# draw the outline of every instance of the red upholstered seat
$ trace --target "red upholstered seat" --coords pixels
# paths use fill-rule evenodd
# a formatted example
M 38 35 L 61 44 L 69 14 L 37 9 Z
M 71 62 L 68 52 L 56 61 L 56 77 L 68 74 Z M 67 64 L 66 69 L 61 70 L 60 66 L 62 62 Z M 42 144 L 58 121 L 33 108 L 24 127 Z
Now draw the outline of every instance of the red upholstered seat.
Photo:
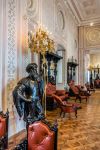
M 2 118 L 0 115 L 0 138 L 5 135 L 6 131 L 6 118 Z
M 7 109 L 7 112 L 4 114 L 1 110 L 0 115 L 0 148 L 3 150 L 4 148 L 4 150 L 8 148 L 8 125 L 9 113 Z
M 54 132 L 50 130 L 48 126 L 42 122 L 39 121 L 34 123 L 30 125 L 29 124 L 28 131 L 28 150 L 54 150 L 54 142 L 55 134 Z
M 69 103 L 65 101 L 62 101 L 60 97 L 54 94 L 53 93 L 53 97 L 56 101 L 58 105 L 61 110 L 60 116 L 63 112 L 64 116 L 65 116 L 65 113 L 69 113 L 69 114 L 73 112 L 74 112 L 76 117 L 77 117 L 77 109 L 76 109 L 74 104 Z
M 80 104 L 82 99 L 86 99 L 87 102 L 88 96 L 89 95 L 84 95 L 84 92 L 83 92 L 78 89 L 80 88 L 74 85 L 72 86 L 70 86 L 70 94 L 72 92 L 73 93 L 73 97 L 74 95 L 76 97 L 75 102 L 77 98 L 78 99 L 80 100 Z M 70 96 L 71 96 L 71 95 L 70 95 Z
M 46 94 L 47 96 L 51 96 L 52 94 L 56 93 L 56 86 L 51 84 L 52 83 L 48 83 L 46 87 Z
M 56 86 L 51 84 L 52 83 L 48 83 L 47 85 L 46 92 L 46 96 L 52 96 L 52 94 L 56 94 L 56 95 L 60 96 L 61 99 L 64 100 L 68 99 L 69 95 L 68 97 L 68 92 L 67 94 L 65 90 L 56 90 Z

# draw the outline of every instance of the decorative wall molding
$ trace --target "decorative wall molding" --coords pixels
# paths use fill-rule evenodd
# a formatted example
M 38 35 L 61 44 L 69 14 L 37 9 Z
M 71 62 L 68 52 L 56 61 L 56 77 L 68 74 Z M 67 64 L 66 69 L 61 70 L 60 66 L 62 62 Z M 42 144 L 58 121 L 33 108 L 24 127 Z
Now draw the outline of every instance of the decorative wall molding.
M 0 21 L 0 110 L 2 110 L 2 51 L 3 43 L 2 41 L 3 37 L 3 33 L 2 35 L 3 31 L 3 0 L 1 0 L 0 7 L 0 16 L 1 14 Z
M 66 24 L 65 26 L 65 11 L 63 10 L 63 6 L 61 2 L 58 2 L 56 6 L 57 6 L 57 14 L 56 18 L 57 16 L 56 22 L 57 20 L 56 25 L 58 26 L 58 30 L 62 32 L 65 28 Z
M 7 21 L 8 19 L 7 24 L 8 22 L 7 27 L 7 34 L 8 32 L 7 36 L 8 38 L 7 42 L 8 40 L 7 45 L 7 103 L 9 111 L 12 111 L 12 103 L 13 105 L 12 98 L 12 91 L 16 82 L 17 70 L 16 71 L 17 65 L 17 47 L 16 43 L 17 45 L 16 41 L 17 43 L 16 37 L 17 39 L 16 34 L 17 36 L 16 29 L 16 16 L 17 18 L 16 9 L 16 0 L 9 0 L 7 4 Z

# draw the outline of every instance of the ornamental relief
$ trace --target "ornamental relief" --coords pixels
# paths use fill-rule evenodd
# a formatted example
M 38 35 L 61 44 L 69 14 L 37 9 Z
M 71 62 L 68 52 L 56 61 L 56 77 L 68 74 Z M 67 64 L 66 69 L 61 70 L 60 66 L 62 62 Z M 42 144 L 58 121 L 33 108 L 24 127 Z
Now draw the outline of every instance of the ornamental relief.
M 93 46 L 97 46 L 100 45 L 100 28 L 95 28 L 97 27 L 93 28 L 87 28 L 86 31 L 86 46 L 88 47 L 91 46 L 89 47 Z
M 33 6 L 33 0 L 27 0 L 27 7 L 30 8 Z
M 60 30 L 64 30 L 65 26 L 65 21 L 63 12 L 60 10 L 59 10 L 57 14 L 57 19 L 58 25 L 60 29 Z
M 31 18 L 35 18 L 38 13 L 38 1 L 36 0 L 27 0 L 27 9 L 28 17 Z
M 61 2 L 57 3 L 56 14 L 56 28 L 59 30 L 57 31 L 63 32 L 65 28 L 65 15 L 61 4 L 59 3 Z
M 7 87 L 7 100 L 8 100 L 7 102 L 9 111 L 11 111 L 12 107 L 11 109 L 12 103 L 12 91 L 15 84 L 17 72 L 16 71 L 17 57 L 17 53 L 16 38 L 16 16 L 17 18 L 16 13 L 16 0 L 9 0 L 8 3 L 8 10 L 7 14 L 8 24 L 7 28 L 8 36 L 7 34 L 8 38 L 8 42 L 7 44 L 8 48 L 7 65 L 7 84 L 8 82 Z

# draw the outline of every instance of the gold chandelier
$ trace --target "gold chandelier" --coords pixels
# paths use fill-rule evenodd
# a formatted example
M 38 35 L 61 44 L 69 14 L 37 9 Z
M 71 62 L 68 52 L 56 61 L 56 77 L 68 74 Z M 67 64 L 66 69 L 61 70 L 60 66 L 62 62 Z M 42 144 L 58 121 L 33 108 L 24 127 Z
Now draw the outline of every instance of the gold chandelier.
M 34 33 L 29 34 L 29 48 L 30 48 L 32 52 L 41 53 L 43 55 L 47 54 L 45 53 L 48 52 L 53 52 L 55 48 L 54 47 L 54 42 L 51 38 L 50 40 L 48 33 L 40 28 Z

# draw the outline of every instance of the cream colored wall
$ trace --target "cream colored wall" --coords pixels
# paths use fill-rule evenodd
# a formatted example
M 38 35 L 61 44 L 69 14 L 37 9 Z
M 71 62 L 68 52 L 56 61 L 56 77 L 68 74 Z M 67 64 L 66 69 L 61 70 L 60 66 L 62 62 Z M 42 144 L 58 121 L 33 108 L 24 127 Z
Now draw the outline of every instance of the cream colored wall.
M 74 58 L 78 60 L 78 36 L 77 25 L 73 16 L 67 5 L 68 4 L 65 4 L 64 0 L 31 0 L 0 0 L 0 35 L 0 109 L 3 109 L 5 112 L 8 107 L 10 113 L 9 128 L 9 136 L 11 136 L 16 133 L 25 128 L 25 123 L 21 120 L 20 120 L 13 103 L 12 92 L 17 83 L 19 79 L 26 75 L 25 68 L 28 63 L 31 62 L 31 53 L 29 49 L 28 48 L 28 31 L 32 31 L 34 32 L 39 23 L 40 24 L 45 27 L 43 28 L 48 28 L 47 30 L 53 33 L 49 36 L 54 39 L 56 47 L 59 43 L 65 50 L 65 66 L 63 66 L 62 76 L 63 76 L 62 84 L 58 85 L 58 87 L 63 88 L 67 78 L 67 60 L 73 56 L 74 56 Z M 38 58 L 35 54 L 33 58 L 34 60 L 32 61 L 38 62 Z M 78 79 L 78 74 L 77 77 Z

